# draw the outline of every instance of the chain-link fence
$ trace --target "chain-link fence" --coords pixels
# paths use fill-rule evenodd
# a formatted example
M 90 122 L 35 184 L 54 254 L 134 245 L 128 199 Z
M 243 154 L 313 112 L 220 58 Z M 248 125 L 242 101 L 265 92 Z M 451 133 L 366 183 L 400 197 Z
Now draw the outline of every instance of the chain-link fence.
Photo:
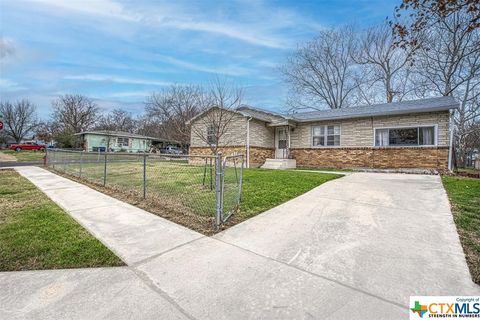
M 170 210 L 180 212 L 187 212 L 206 217 L 213 217 L 214 223 L 217 228 L 226 221 L 239 207 L 241 194 L 244 160 L 243 155 L 237 155 L 224 157 L 220 154 L 215 156 L 197 155 L 180 155 L 137 153 L 116 153 L 75 151 L 59 149 L 47 149 L 46 165 L 51 169 L 78 177 L 99 185 L 112 187 L 144 199 L 153 199 L 158 204 Z

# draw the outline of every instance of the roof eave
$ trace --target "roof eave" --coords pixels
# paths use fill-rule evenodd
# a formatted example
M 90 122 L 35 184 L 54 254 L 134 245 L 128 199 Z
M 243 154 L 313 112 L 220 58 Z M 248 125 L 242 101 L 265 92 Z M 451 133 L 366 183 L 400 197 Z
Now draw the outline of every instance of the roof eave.
M 459 105 L 460 104 L 456 104 L 456 105 L 436 107 L 437 108 L 423 108 L 412 110 L 405 109 L 405 110 L 388 111 L 380 112 L 372 114 L 367 114 L 347 115 L 327 117 L 321 117 L 306 119 L 293 118 L 293 120 L 302 123 L 319 121 L 330 120 L 338 120 L 360 118 L 365 118 L 383 116 L 397 115 L 417 113 L 424 113 L 433 112 L 446 111 L 454 109 L 458 109 Z

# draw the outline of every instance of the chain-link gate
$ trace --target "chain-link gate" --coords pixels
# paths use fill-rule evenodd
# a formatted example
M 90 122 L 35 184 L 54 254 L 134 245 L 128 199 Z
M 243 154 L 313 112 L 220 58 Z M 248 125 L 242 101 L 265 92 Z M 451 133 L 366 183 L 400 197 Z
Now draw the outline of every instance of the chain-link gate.
M 212 155 L 180 155 L 145 153 L 95 152 L 76 151 L 59 149 L 47 149 L 46 164 L 51 169 L 81 178 L 98 185 L 112 187 L 144 199 L 151 199 L 165 207 L 174 211 L 186 212 L 205 217 L 213 217 L 214 226 L 217 230 L 233 214 L 238 210 L 240 202 L 243 176 L 244 159 L 243 155 L 236 155 L 223 157 L 222 154 Z
M 223 157 L 220 153 L 217 156 L 216 187 L 217 185 L 216 194 L 217 192 L 216 199 L 215 224 L 217 228 L 224 223 L 238 210 L 240 203 L 243 178 L 244 159 L 243 155 L 234 155 Z

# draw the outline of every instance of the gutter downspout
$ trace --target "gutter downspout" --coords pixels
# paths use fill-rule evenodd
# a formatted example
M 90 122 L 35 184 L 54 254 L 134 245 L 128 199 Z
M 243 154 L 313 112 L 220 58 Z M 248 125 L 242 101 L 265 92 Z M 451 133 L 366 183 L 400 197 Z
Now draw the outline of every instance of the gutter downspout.
M 452 124 L 454 122 L 452 121 L 455 111 L 451 109 L 450 110 L 449 127 L 450 131 L 449 144 L 448 165 L 448 170 L 451 171 L 452 171 L 452 158 L 453 144 L 453 140 L 454 128 Z
M 250 168 L 250 122 L 252 119 L 252 117 L 248 117 L 247 120 L 247 129 L 246 146 L 246 167 L 249 168 Z

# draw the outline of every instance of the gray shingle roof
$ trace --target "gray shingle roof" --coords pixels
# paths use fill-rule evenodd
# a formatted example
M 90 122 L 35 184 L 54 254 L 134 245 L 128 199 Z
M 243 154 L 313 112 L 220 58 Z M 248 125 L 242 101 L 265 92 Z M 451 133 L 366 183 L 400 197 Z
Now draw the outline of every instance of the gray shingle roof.
M 415 100 L 380 104 L 339 109 L 331 109 L 318 111 L 289 114 L 286 117 L 299 122 L 304 122 L 341 119 L 356 118 L 387 115 L 394 115 L 425 112 L 446 111 L 446 110 L 458 108 L 459 104 L 453 97 L 438 97 L 436 98 L 432 98 Z
M 272 111 L 266 110 L 261 109 L 247 105 L 243 105 L 236 109 L 236 110 L 247 116 L 250 116 L 257 119 L 267 122 L 269 122 L 273 120 L 281 118 L 285 119 L 286 115 L 278 113 Z
M 357 118 L 377 116 L 396 115 L 414 113 L 444 111 L 458 108 L 459 104 L 453 97 L 438 97 L 431 98 L 398 102 L 378 104 L 374 105 L 344 108 L 342 109 L 330 109 L 308 112 L 303 112 L 288 114 L 282 114 L 245 105 L 231 111 L 245 116 L 254 118 L 268 123 L 272 123 L 279 119 L 289 120 L 295 122 L 307 122 L 329 120 Z M 192 122 L 206 112 L 210 111 L 211 108 L 189 120 Z

